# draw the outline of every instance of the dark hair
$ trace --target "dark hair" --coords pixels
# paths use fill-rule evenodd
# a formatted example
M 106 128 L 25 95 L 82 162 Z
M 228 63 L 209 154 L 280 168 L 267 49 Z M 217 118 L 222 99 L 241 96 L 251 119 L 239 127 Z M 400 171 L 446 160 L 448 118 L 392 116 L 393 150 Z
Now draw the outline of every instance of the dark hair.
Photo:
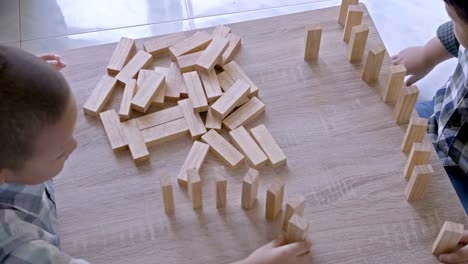
M 444 2 L 453 8 L 457 14 L 464 22 L 468 23 L 468 2 L 465 0 L 444 0 Z
M 54 124 L 63 116 L 69 100 L 70 94 L 69 86 L 61 74 L 39 58 L 18 48 L 0 45 L 0 169 L 20 169 L 24 164 L 34 153 L 34 144 L 41 132 L 46 126 Z

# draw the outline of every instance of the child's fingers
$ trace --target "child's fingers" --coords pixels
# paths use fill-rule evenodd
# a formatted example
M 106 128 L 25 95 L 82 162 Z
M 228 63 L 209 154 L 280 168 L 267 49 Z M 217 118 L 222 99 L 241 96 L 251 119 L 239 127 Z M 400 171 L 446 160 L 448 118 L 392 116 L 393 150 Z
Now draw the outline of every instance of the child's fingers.
M 279 248 L 281 250 L 287 254 L 290 254 L 296 256 L 300 256 L 306 254 L 310 251 L 311 243 L 308 241 L 304 241 L 300 242 L 297 242 L 286 245 L 283 246 Z
M 468 260 L 468 247 L 466 246 L 452 253 L 448 254 L 443 254 L 439 256 L 439 260 L 444 263 L 463 263 Z
M 46 61 L 53 60 L 61 61 L 59 60 L 61 59 L 60 56 L 53 54 L 46 54 L 44 55 L 38 56 L 42 59 Z
M 283 235 L 281 235 L 279 236 L 266 245 L 266 247 L 271 248 L 276 248 L 284 245 L 285 243 L 285 239 Z
M 468 230 L 465 230 L 460 241 L 460 243 L 468 244 Z

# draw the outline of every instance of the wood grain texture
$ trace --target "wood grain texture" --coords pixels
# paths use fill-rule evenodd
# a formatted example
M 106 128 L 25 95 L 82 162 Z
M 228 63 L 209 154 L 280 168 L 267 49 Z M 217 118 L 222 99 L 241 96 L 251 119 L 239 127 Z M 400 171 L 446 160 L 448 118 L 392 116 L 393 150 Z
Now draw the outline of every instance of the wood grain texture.
M 190 99 L 185 99 L 180 101 L 179 100 L 178 104 L 186 122 L 190 130 L 190 133 L 193 139 L 198 139 L 199 137 L 207 132 L 199 113 L 194 112 L 194 109 L 190 101 Z
M 206 95 L 198 73 L 199 72 L 193 71 L 192 72 L 184 73 L 183 76 L 187 88 L 189 99 L 193 107 L 193 110 L 198 113 L 201 112 L 206 112 L 208 109 L 208 103 Z
M 433 245 L 432 252 L 436 255 L 453 252 L 456 248 L 462 237 L 464 229 L 464 225 L 462 224 L 446 221 L 442 227 Z
M 420 118 L 416 113 L 414 114 L 413 114 L 411 118 L 405 134 L 403 142 L 401 148 L 404 153 L 409 153 L 414 143 L 420 143 L 424 140 L 428 126 L 428 119 L 424 118 Z
M 404 79 L 406 75 L 407 71 L 405 66 L 401 64 L 399 65 L 391 65 L 390 68 L 382 97 L 384 102 L 389 103 L 387 102 L 395 101 L 398 97 L 400 89 L 402 89 L 404 83 Z
M 192 146 L 183 164 L 181 169 L 177 176 L 178 182 L 181 185 L 186 187 L 187 185 L 187 170 L 190 169 L 194 169 L 194 168 L 199 170 L 202 164 L 205 160 L 209 150 L 209 145 L 206 144 L 198 141 L 195 141 Z
M 201 71 L 208 72 L 213 71 L 215 64 L 218 64 L 222 62 L 222 56 L 224 52 L 227 48 L 229 44 L 229 40 L 226 38 L 214 37 L 210 44 L 208 46 L 202 53 L 196 62 L 196 66 L 195 66 L 198 71 L 203 72 Z
M 105 130 L 111 146 L 114 152 L 118 152 L 123 150 L 128 147 L 128 143 L 123 133 L 117 113 L 113 109 L 105 112 L 100 113 L 100 118 L 102 122 L 103 126 Z
M 115 77 L 118 80 L 123 83 L 125 83 L 129 80 L 136 77 L 140 69 L 146 68 L 148 65 L 152 63 L 152 58 L 151 54 L 145 52 L 141 50 L 137 52 Z
M 232 113 L 225 119 L 223 120 L 223 124 L 228 130 L 232 130 L 240 126 L 244 126 L 250 122 L 254 120 L 259 116 L 265 111 L 265 104 L 256 97 L 254 97 Z
M 169 48 L 169 52 L 174 59 L 180 56 L 199 51 L 203 50 L 209 45 L 213 38 L 205 31 L 199 31 L 194 34 L 175 44 Z
M 342 3 L 340 7 L 340 11 L 338 19 L 339 24 L 343 25 L 344 26 L 345 24 L 348 12 L 349 5 L 357 5 L 359 2 L 359 0 L 342 0 Z
M 348 57 L 351 63 L 360 63 L 362 60 L 366 46 L 369 32 L 369 29 L 367 25 L 363 24 L 356 26 L 352 28 L 348 51 Z
M 231 88 L 227 91 L 217 100 L 213 104 L 211 107 L 213 114 L 223 119 L 244 99 L 248 96 L 250 90 L 250 86 L 244 80 L 238 79 Z
M 305 49 L 304 60 L 307 61 L 317 60 L 318 58 L 320 49 L 322 33 L 322 29 L 321 25 L 314 25 L 307 27 L 305 37 Z
M 228 63 L 233 60 L 233 59 L 240 48 L 241 44 L 241 37 L 235 34 L 231 33 L 227 35 L 227 37 L 229 40 L 229 45 L 227 49 L 225 51 L 222 56 L 222 63 L 223 65 Z
M 352 30 L 353 27 L 361 24 L 362 23 L 363 15 L 363 10 L 362 5 L 350 5 L 348 8 L 348 13 L 346 18 L 345 27 L 344 25 L 343 40 L 347 43 L 348 43 L 350 39 Z
M 210 103 L 210 104 L 214 102 L 223 94 L 215 71 L 214 69 L 208 73 L 203 72 L 199 72 L 200 77 L 203 84 L 204 89 L 208 103 Z
M 124 121 L 129 119 L 132 113 L 131 102 L 136 92 L 137 87 L 136 86 L 136 81 L 135 79 L 131 79 L 126 83 L 123 94 L 120 106 L 119 112 L 119 116 L 121 121 Z
M 371 84 L 376 81 L 379 77 L 383 62 L 386 54 L 386 50 L 384 46 L 381 44 L 377 44 L 377 45 L 370 47 L 368 53 L 366 61 L 363 72 L 363 76 L 362 78 L 366 83 Z
M 227 167 L 234 168 L 239 167 L 241 163 L 245 158 L 243 154 L 241 153 L 225 139 L 217 132 L 214 130 L 210 130 L 205 134 L 201 137 L 202 141 L 210 145 L 210 150 L 221 160 L 225 163 Z
M 286 165 L 287 158 L 283 151 L 280 147 L 277 142 L 272 135 L 268 130 L 265 125 L 262 124 L 250 130 L 251 135 L 262 149 L 268 158 L 268 162 L 272 167 L 277 168 Z
M 283 223 L 283 231 L 287 231 L 287 229 L 289 222 L 290 218 L 295 214 L 302 216 L 304 215 L 305 203 L 305 197 L 301 194 L 294 194 L 289 197 L 288 198 L 286 202 Z
M 112 95 L 117 83 L 117 80 L 105 74 L 102 77 L 96 85 L 93 91 L 89 96 L 85 103 L 84 102 L 83 109 L 85 114 L 97 116 L 102 110 Z
M 134 39 L 126 38 L 127 37 L 122 37 L 116 47 L 107 67 L 107 72 L 114 75 L 118 74 L 134 54 L 136 48 Z
M 268 159 L 266 155 L 260 147 L 250 135 L 248 131 L 243 127 L 241 126 L 229 132 L 231 138 L 234 145 L 246 156 L 249 161 L 250 165 L 256 169 L 258 169 L 263 166 L 267 163 Z
M 160 56 L 168 53 L 171 46 L 176 44 L 182 41 L 186 38 L 185 34 L 182 32 L 178 32 L 180 33 L 176 33 L 163 36 L 154 37 L 147 40 L 143 42 L 143 44 L 145 51 L 149 53 L 154 57 Z
M 140 131 L 137 126 L 135 118 L 121 123 L 121 127 L 130 151 L 132 157 L 135 163 L 141 163 L 149 160 L 149 152 L 146 145 L 145 141 Z

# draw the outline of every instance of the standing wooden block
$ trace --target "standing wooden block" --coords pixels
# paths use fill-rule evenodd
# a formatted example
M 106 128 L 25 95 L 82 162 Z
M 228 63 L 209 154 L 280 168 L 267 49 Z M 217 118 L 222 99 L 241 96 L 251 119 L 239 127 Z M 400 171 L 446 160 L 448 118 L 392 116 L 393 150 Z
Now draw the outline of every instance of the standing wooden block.
M 121 123 L 122 129 L 128 143 L 129 148 L 133 159 L 134 159 L 135 163 L 138 163 L 146 161 L 150 158 L 148 150 L 141 133 L 137 126 L 135 118 Z
M 148 109 L 154 98 L 160 90 L 164 89 L 165 83 L 165 76 L 155 72 L 145 80 L 143 84 L 138 90 L 136 94 L 132 100 L 132 108 L 138 111 L 145 113 Z
M 150 39 L 143 42 L 143 44 L 145 51 L 149 53 L 154 57 L 155 57 L 163 55 L 168 54 L 169 50 L 171 46 L 184 40 L 186 37 L 184 32 L 181 32 L 177 33 L 167 35 L 155 37 Z
M 152 55 L 141 50 L 137 52 L 137 53 L 124 67 L 116 76 L 115 78 L 121 82 L 124 83 L 133 78 L 135 78 L 140 69 L 148 67 L 152 62 Z
M 169 72 L 166 79 L 166 85 L 165 100 L 171 102 L 175 102 L 181 99 L 181 91 L 186 91 L 185 82 L 180 72 L 179 68 L 175 62 L 170 62 Z
M 203 204 L 202 193 L 202 185 L 200 176 L 198 172 L 198 169 L 188 169 L 187 171 L 188 183 L 188 194 L 192 201 L 192 205 L 194 209 L 197 209 L 202 208 Z
M 224 175 L 216 175 L 215 179 L 216 191 L 216 208 L 224 208 L 226 207 L 227 197 L 227 181 Z
M 350 41 L 349 44 L 348 57 L 351 63 L 357 63 L 361 62 L 363 57 L 368 38 L 369 33 L 369 29 L 367 25 L 363 24 L 362 24 L 352 28 Z
M 228 27 L 223 25 L 219 25 L 213 30 L 212 35 L 211 33 L 213 39 L 217 37 L 222 38 L 226 38 L 231 31 L 231 28 Z
M 423 199 L 426 192 L 432 180 L 433 170 L 431 165 L 427 164 L 428 165 L 418 165 L 414 167 L 413 172 L 411 176 L 405 192 L 407 201 L 414 201 L 418 200 Z
M 208 73 L 202 72 L 199 73 L 200 77 L 202 81 L 203 85 L 206 95 L 208 103 L 212 103 L 218 99 L 223 94 L 215 71 L 214 69 Z
M 416 102 L 419 94 L 419 89 L 414 85 L 406 88 L 401 88 L 398 99 L 395 105 L 394 112 L 394 116 L 396 121 L 399 125 L 408 123 L 415 107 Z
M 135 94 L 136 88 L 136 80 L 134 79 L 130 79 L 125 86 L 120 106 L 119 114 L 120 118 L 120 120 L 124 121 L 129 119 L 132 111 L 131 104 L 132 99 Z
M 258 98 L 254 97 L 253 98 L 236 110 L 225 119 L 223 120 L 223 124 L 228 130 L 232 130 L 240 126 L 244 126 L 245 125 L 256 118 L 265 111 L 265 106 Z
M 252 209 L 257 199 L 258 188 L 259 184 L 259 174 L 257 170 L 251 168 L 247 172 L 244 178 L 243 177 L 242 187 L 242 191 L 241 204 L 242 208 L 248 210 Z
M 284 190 L 285 184 L 277 179 L 267 190 L 266 205 L 265 211 L 265 215 L 266 219 L 272 220 L 275 219 L 282 209 Z
M 208 110 L 208 104 L 206 96 L 199 76 L 197 72 L 193 70 L 193 72 L 184 73 L 183 76 L 187 89 L 189 97 L 190 102 L 191 101 L 193 108 L 194 111 L 198 113 L 199 112 L 204 112 Z
M 211 129 L 220 130 L 222 127 L 222 119 L 213 115 L 211 107 L 210 107 L 207 114 L 205 125 L 206 129 Z
M 229 39 L 216 37 L 212 41 L 209 45 L 203 52 L 198 59 L 195 66 L 198 71 L 202 71 L 207 72 L 213 71 L 215 64 L 218 64 L 222 62 L 222 55 L 227 48 L 229 44 Z
M 259 89 L 252 81 L 242 69 L 235 61 L 231 61 L 223 66 L 225 72 L 235 81 L 239 79 L 241 79 L 248 83 L 250 86 L 250 92 L 249 96 L 251 97 L 253 96 L 257 96 L 259 92 Z
M 198 52 L 192 53 L 186 55 L 180 56 L 176 58 L 177 63 L 180 69 L 181 74 L 182 73 L 185 73 L 193 71 L 196 71 L 196 67 L 195 66 L 198 59 L 201 55 L 204 52 L 202 51 Z
M 391 65 L 390 68 L 390 73 L 388 77 L 384 87 L 383 100 L 386 103 L 397 100 L 398 94 L 404 83 L 404 79 L 406 75 L 407 71 L 405 66 L 401 64 L 399 65 Z
M 203 143 L 198 141 L 195 141 L 192 146 L 188 154 L 178 175 L 177 177 L 179 185 L 187 187 L 187 170 L 191 168 L 200 169 L 201 166 L 204 161 L 205 160 L 209 150 L 209 145 Z
M 189 134 L 189 129 L 184 119 L 179 119 L 172 121 L 156 126 L 140 131 L 146 144 L 149 147 L 171 141 Z
M 368 84 L 370 84 L 378 80 L 381 69 L 385 55 L 386 51 L 385 47 L 381 44 L 376 45 L 378 46 L 374 46 L 370 47 L 368 53 L 366 62 L 364 68 L 363 75 L 362 79 Z
M 430 157 L 432 148 L 432 144 L 430 143 L 414 143 L 404 170 L 405 180 L 409 180 L 411 175 L 412 175 L 414 167 L 417 165 L 422 165 L 427 164 L 428 161 Z
M 322 27 L 319 25 L 312 25 L 314 26 L 310 26 L 306 29 L 305 44 L 305 51 L 304 60 L 307 61 L 317 60 L 318 59 L 321 41 L 322 31 Z
M 186 99 L 184 100 L 178 101 L 179 106 L 186 122 L 190 130 L 191 135 L 193 139 L 198 139 L 199 137 L 207 132 L 199 113 L 195 113 L 193 109 L 193 107 L 190 101 L 190 99 Z
M 452 252 L 455 250 L 461 239 L 464 231 L 464 225 L 447 221 L 446 221 L 442 227 L 433 245 L 432 250 L 432 254 L 438 255 Z
M 246 129 L 242 126 L 241 126 L 229 132 L 234 144 L 248 159 L 251 165 L 256 169 L 258 169 L 263 166 L 267 163 L 268 159 L 263 150 L 259 147 L 255 141 L 250 135 Z
M 248 95 L 250 90 L 250 86 L 246 82 L 239 78 L 232 87 L 221 96 L 212 106 L 212 113 L 218 117 L 223 119 L 239 104 L 241 100 L 245 99 Z
M 303 241 L 307 239 L 307 235 L 309 230 L 309 223 L 302 217 L 297 215 L 293 215 L 290 219 L 289 221 L 287 230 L 286 235 L 286 239 L 287 243 L 291 243 Z
M 422 142 L 424 138 L 427 131 L 428 125 L 428 120 L 424 118 L 421 118 L 416 114 L 411 117 L 401 148 L 404 153 L 409 153 L 414 143 L 418 143 Z
M 362 23 L 363 15 L 363 9 L 361 6 L 357 5 L 350 5 L 348 9 L 348 12 L 345 25 L 343 37 L 343 39 L 347 44 L 349 41 L 351 36 L 351 32 L 353 27 L 361 24 Z
M 229 39 L 229 45 L 225 52 L 223 53 L 222 58 L 222 63 L 223 65 L 228 63 L 232 61 L 235 55 L 239 49 L 241 45 L 241 39 L 238 35 L 231 33 L 226 37 Z
M 294 196 L 289 197 L 287 202 L 286 203 L 286 207 L 283 222 L 283 231 L 287 231 L 288 226 L 290 218 L 295 214 L 303 217 L 305 205 L 305 198 L 303 195 L 297 194 L 292 195 Z
M 105 74 L 99 81 L 91 94 L 86 101 L 83 106 L 84 113 L 90 115 L 97 116 L 102 110 L 112 94 L 114 90 L 117 83 L 117 80 Z
M 158 90 L 154 97 L 153 96 L 152 105 L 153 105 L 157 107 L 163 107 L 164 105 L 165 98 L 167 87 L 167 80 L 169 73 L 169 68 L 163 67 L 155 67 L 154 70 L 155 72 L 164 76 L 165 80 L 165 82 L 162 88 Z
M 173 190 L 172 186 L 171 179 L 168 175 L 162 175 L 160 179 L 161 191 L 163 199 L 163 203 L 165 210 L 166 214 L 170 214 L 174 213 L 175 209 L 174 200 Z
M 357 5 L 359 4 L 359 0 L 342 0 L 341 8 L 340 10 L 338 22 L 342 25 L 344 26 L 345 24 L 348 12 L 348 7 L 351 5 Z
M 136 118 L 134 119 L 137 121 L 137 125 L 139 129 L 139 130 L 143 130 L 166 123 L 176 120 L 181 119 L 185 118 L 184 117 L 179 106 L 175 106 L 162 110 Z
M 212 39 L 211 35 L 204 31 L 200 31 L 182 41 L 174 45 L 169 48 L 171 55 L 174 59 L 178 57 L 186 54 L 195 52 L 203 50 L 209 45 L 212 40 Z
M 276 141 L 264 125 L 263 124 L 251 129 L 250 131 L 252 135 L 255 140 L 263 150 L 268 157 L 270 165 L 274 168 L 281 166 L 286 164 L 287 160 L 286 156 L 279 146 Z
M 217 75 L 218 79 L 221 89 L 225 92 L 231 87 L 233 86 L 234 82 L 234 80 L 226 73 L 228 72 L 222 72 Z
M 107 72 L 110 74 L 114 75 L 119 73 L 125 65 L 128 62 L 135 51 L 136 47 L 135 45 L 135 41 L 133 39 L 122 37 L 116 47 L 107 67 Z
M 205 134 L 201 137 L 202 141 L 210 145 L 210 150 L 228 166 L 231 168 L 236 168 L 241 164 L 244 159 L 244 155 L 243 155 L 234 147 L 218 133 L 214 130 L 210 130 Z
M 111 146 L 114 152 L 122 151 L 122 150 L 126 149 L 128 145 L 125 137 L 121 128 L 119 119 L 114 109 L 112 109 L 105 112 L 100 113 L 100 117 Z

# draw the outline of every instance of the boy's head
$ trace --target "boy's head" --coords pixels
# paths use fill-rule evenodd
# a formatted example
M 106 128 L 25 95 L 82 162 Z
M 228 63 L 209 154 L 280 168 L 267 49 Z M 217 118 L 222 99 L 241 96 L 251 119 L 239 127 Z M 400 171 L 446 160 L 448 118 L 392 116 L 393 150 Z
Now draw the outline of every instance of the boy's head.
M 76 107 L 74 99 L 67 83 L 61 74 L 39 58 L 20 49 L 0 45 L 0 183 L 4 181 L 12 183 L 25 184 L 38 184 L 46 181 L 57 175 L 62 169 L 65 161 L 69 155 L 76 147 L 76 142 L 73 136 L 73 131 L 76 118 Z
M 450 16 L 454 23 L 454 31 L 457 38 L 461 45 L 463 45 L 466 49 L 468 46 L 468 1 L 464 0 L 445 0 L 447 12 L 449 16 Z

